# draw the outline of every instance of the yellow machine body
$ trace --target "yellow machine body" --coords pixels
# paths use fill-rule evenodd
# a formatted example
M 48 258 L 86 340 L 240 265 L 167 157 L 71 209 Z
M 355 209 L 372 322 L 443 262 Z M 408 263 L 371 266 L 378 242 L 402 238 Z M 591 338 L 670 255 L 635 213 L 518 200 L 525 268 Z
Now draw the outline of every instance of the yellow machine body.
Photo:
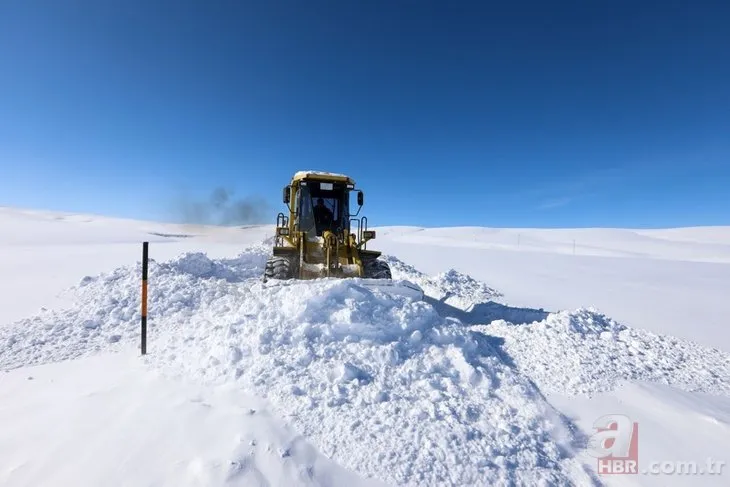
M 367 250 L 367 242 L 375 238 L 375 232 L 367 229 L 367 217 L 356 218 L 362 206 L 364 197 L 362 191 L 355 190 L 355 181 L 346 175 L 311 171 L 301 171 L 296 173 L 284 189 L 283 200 L 287 207 L 287 213 L 278 213 L 275 242 L 272 256 L 267 264 L 264 279 L 311 279 L 329 277 L 355 277 L 385 279 L 391 279 L 390 268 L 386 262 L 378 259 L 382 252 Z M 353 215 L 350 210 L 351 194 L 357 194 L 357 212 Z

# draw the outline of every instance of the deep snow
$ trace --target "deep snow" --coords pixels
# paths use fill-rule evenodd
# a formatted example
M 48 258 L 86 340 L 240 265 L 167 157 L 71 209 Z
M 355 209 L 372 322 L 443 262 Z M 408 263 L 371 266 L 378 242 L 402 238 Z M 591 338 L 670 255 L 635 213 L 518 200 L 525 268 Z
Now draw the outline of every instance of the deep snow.
M 12 370 L 0 377 L 0 486 L 58 486 L 91 487 L 121 485 L 160 487 L 231 485 L 294 485 L 317 486 L 328 485 L 375 486 L 384 484 L 366 480 L 332 462 L 271 412 L 267 403 L 246 393 L 234 384 L 224 387 L 212 387 L 186 380 L 170 380 L 152 370 L 126 348 L 117 354 L 102 354 L 84 359 Z
M 233 382 L 271 403 L 274 410 L 314 444 L 319 451 L 358 474 L 396 484 L 446 483 L 450 485 L 514 482 L 555 484 L 588 477 L 570 457 L 574 436 L 533 385 L 504 362 L 486 335 L 469 330 L 462 322 L 440 316 L 430 304 L 374 291 L 352 282 L 333 280 L 303 283 L 263 284 L 260 279 L 268 249 L 255 247 L 234 259 L 212 260 L 200 253 L 188 254 L 170 262 L 154 263 L 150 268 L 152 331 L 148 364 L 174 377 L 194 377 L 209 385 Z M 51 310 L 19 322 L 5 331 L 5 349 L 0 368 L 57 361 L 119 348 L 138 340 L 138 301 L 139 267 L 129 266 L 104 275 L 82 279 L 78 289 L 78 305 L 62 311 Z M 429 279 L 417 272 L 413 275 L 446 301 L 469 302 L 493 292 L 456 272 Z
M 4 211 L 36 236 L 0 237 L 2 270 L 23 269 L 19 286 L 7 277 L 1 282 L 8 300 L 0 310 L 0 370 L 0 424 L 14 424 L 0 435 L 0 482 L 4 485 L 131 483 L 138 485 L 217 485 L 263 483 L 294 485 L 357 485 L 375 477 L 390 484 L 491 485 L 535 484 L 696 485 L 699 478 L 666 475 L 605 477 L 590 473 L 595 461 L 583 452 L 594 419 L 606 413 L 624 412 L 642 424 L 642 459 L 702 459 L 730 452 L 730 357 L 724 334 L 707 344 L 706 320 L 683 328 L 682 338 L 643 324 L 616 280 L 596 281 L 609 271 L 652 269 L 631 299 L 663 294 L 665 311 L 684 306 L 667 287 L 694 277 L 713 289 L 696 316 L 719 316 L 726 304 L 716 298 L 726 292 L 723 231 L 651 231 L 665 254 L 646 259 L 647 244 L 619 240 L 628 231 L 584 232 L 585 238 L 607 238 L 607 246 L 623 249 L 612 257 L 557 255 L 561 248 L 543 242 L 565 238 L 560 232 L 522 231 L 544 247 L 529 251 L 485 248 L 514 231 L 461 229 L 461 237 L 445 241 L 445 231 L 393 228 L 378 232 L 377 247 L 386 249 L 395 277 L 417 282 L 429 295 L 423 303 L 367 289 L 354 280 L 266 285 L 259 280 L 270 243 L 269 228 L 225 229 L 187 228 L 91 217 Z M 136 359 L 139 315 L 139 242 L 153 240 L 150 276 L 150 356 Z M 566 289 L 586 267 L 581 279 L 611 298 L 597 309 L 581 306 L 563 308 L 548 298 Z M 508 290 L 519 279 L 503 273 L 509 265 L 520 269 L 519 281 L 551 282 L 533 302 Z M 727 475 L 701 478 L 703 485 L 726 484 Z M 666 254 L 675 237 L 682 242 L 674 256 Z M 682 261 L 698 239 L 693 262 Z M 137 451 L 147 444 L 155 462 Z M 65 255 L 88 257 L 74 266 Z M 663 328 L 679 330 L 678 318 Z M 58 245 L 48 240 L 68 233 Z M 84 452 L 66 460 L 67 451 Z M 634 316 L 627 323 L 615 314 Z M 644 306 L 649 317 L 658 308 Z M 717 280 L 708 280 L 710 265 Z M 52 280 L 37 279 L 57 272 Z M 145 423 L 145 434 L 134 428 Z

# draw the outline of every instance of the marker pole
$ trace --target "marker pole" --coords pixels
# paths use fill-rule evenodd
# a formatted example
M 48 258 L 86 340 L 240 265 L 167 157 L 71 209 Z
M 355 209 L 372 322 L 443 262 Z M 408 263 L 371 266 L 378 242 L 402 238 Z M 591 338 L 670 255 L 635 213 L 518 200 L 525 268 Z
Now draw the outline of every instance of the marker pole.
M 146 356 L 147 350 L 147 294 L 148 266 L 148 252 L 149 242 L 143 242 L 142 271 L 142 286 L 141 309 L 141 354 Z

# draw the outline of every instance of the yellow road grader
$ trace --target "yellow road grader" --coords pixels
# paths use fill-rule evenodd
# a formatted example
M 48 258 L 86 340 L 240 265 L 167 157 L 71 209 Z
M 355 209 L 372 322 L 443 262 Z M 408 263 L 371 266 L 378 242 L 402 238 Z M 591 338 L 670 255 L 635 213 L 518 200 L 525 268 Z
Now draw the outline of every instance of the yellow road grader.
M 277 215 L 274 247 L 265 267 L 264 281 L 279 280 L 331 278 L 359 278 L 362 285 L 387 289 L 388 292 L 423 298 L 422 290 L 416 285 L 407 281 L 393 282 L 390 267 L 386 261 L 379 259 L 381 252 L 367 249 L 367 244 L 376 237 L 376 232 L 368 228 L 367 216 L 358 217 L 364 202 L 363 191 L 355 189 L 355 181 L 347 175 L 315 171 L 298 171 L 283 189 L 283 202 L 288 210 Z M 350 210 L 352 195 L 356 196 L 357 210 L 353 215 Z

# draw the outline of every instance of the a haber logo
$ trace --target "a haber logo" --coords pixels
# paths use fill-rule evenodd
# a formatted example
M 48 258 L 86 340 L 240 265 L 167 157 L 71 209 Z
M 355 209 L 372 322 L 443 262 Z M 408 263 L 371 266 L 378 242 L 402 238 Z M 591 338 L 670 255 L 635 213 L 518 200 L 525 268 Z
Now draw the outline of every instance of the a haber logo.
M 632 422 L 628 416 L 612 414 L 601 417 L 594 422 L 593 426 L 596 431 L 590 438 L 588 446 L 588 453 L 597 459 L 598 463 L 597 467 L 599 475 L 608 474 L 638 474 L 638 423 Z

